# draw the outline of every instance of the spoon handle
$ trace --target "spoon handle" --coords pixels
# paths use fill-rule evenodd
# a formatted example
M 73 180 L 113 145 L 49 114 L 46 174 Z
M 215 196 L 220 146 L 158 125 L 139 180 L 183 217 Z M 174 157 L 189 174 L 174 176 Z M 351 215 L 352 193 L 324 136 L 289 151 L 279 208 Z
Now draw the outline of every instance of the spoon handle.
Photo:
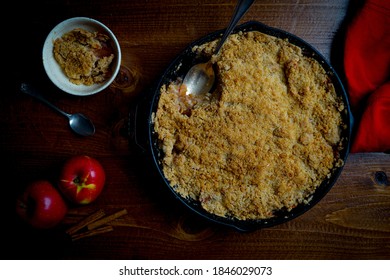
M 233 30 L 238 22 L 244 15 L 253 3 L 256 0 L 239 0 L 235 8 L 235 10 L 228 27 L 227 28 L 224 33 L 223 36 L 219 42 L 214 53 L 217 55 L 223 44 L 227 38 Z
M 67 117 L 70 117 L 70 114 L 67 113 L 55 106 L 47 100 L 34 88 L 29 84 L 25 83 L 22 83 L 20 87 L 20 90 L 25 93 L 31 96 L 36 98 L 42 102 L 47 105 L 51 108 L 63 115 Z

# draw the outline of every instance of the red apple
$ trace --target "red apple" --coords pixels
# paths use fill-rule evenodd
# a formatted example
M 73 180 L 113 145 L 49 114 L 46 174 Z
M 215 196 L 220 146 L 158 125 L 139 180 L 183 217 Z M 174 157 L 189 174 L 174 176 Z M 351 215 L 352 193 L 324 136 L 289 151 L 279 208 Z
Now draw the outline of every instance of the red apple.
M 71 201 L 77 204 L 88 204 L 94 201 L 102 191 L 105 184 L 105 172 L 99 161 L 91 157 L 85 155 L 73 156 L 65 162 L 60 173 L 59 188 L 62 193 Z
M 18 197 L 16 205 L 16 211 L 21 218 L 35 228 L 44 229 L 52 228 L 60 223 L 67 213 L 67 205 L 59 192 L 49 181 L 43 180 L 37 180 L 28 185 L 22 194 Z

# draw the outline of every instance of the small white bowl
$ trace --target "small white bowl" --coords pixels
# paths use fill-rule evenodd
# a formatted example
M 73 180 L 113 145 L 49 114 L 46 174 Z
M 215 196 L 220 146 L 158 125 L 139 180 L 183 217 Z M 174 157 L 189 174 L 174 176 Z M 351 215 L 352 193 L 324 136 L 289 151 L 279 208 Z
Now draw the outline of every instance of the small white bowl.
M 42 55 L 44 68 L 49 78 L 57 87 L 63 91 L 73 95 L 84 96 L 92 95 L 101 91 L 108 87 L 114 80 L 119 72 L 121 61 L 121 52 L 119 43 L 115 36 L 109 28 L 97 20 L 85 17 L 75 17 L 66 20 L 60 23 L 56 26 L 53 29 L 48 35 L 44 43 Z M 115 57 L 112 63 L 112 75 L 102 83 L 90 85 L 91 86 L 81 85 L 77 85 L 71 82 L 55 59 L 54 57 L 53 48 L 55 39 L 59 38 L 64 34 L 76 28 L 81 28 L 88 31 L 102 33 L 109 36 Z

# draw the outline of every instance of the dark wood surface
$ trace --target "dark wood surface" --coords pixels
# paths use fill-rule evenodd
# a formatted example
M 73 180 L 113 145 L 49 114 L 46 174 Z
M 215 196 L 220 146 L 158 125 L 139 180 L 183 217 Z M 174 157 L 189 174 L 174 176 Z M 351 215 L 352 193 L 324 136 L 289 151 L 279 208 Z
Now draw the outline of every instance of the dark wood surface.
M 127 134 L 127 124 L 130 107 L 159 76 L 177 54 L 191 42 L 211 32 L 225 27 L 235 6 L 235 1 L 160 1 L 156 0 L 144 1 L 89 1 L 69 0 L 65 1 L 31 1 L 13 8 L 13 21 L 18 23 L 9 46 L 10 53 L 15 56 L 9 77 L 14 87 L 0 93 L 0 152 L 3 218 L 1 228 L 3 242 L 9 249 L 1 249 L 2 259 L 390 259 L 390 253 L 390 165 L 390 155 L 379 153 L 350 154 L 341 176 L 325 198 L 306 213 L 291 221 L 274 227 L 245 233 L 206 221 L 190 212 L 171 196 L 159 179 L 146 157 L 133 146 Z M 92 17 L 106 24 L 116 35 L 122 49 L 122 70 L 129 75 L 126 85 L 110 88 L 96 95 L 85 97 L 70 96 L 56 89 L 47 78 L 42 66 L 41 53 L 44 39 L 53 27 L 61 21 L 74 16 Z M 107 181 L 105 188 L 98 200 L 88 206 L 72 207 L 60 227 L 46 232 L 33 230 L 19 221 L 14 212 L 14 197 L 30 182 L 36 179 L 45 178 L 55 182 L 60 166 L 67 158 L 77 154 L 86 154 L 99 159 L 106 169 Z M 241 22 L 255 20 L 291 32 L 313 45 L 341 72 L 343 25 L 357 5 L 343 0 L 262 1 L 258 0 Z M 41 88 L 46 98 L 68 112 L 82 112 L 93 119 L 97 130 L 93 137 L 79 138 L 70 131 L 66 119 L 41 103 L 17 91 L 19 81 L 29 81 Z M 112 222 L 113 231 L 71 242 L 63 235 L 66 229 L 99 208 L 111 213 L 126 208 L 129 214 Z

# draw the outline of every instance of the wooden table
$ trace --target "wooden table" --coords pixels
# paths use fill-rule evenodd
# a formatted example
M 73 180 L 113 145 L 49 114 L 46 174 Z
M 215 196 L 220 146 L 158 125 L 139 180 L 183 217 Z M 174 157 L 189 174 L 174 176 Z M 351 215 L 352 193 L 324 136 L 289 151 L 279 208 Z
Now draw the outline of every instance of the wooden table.
M 379 153 L 351 154 L 339 179 L 323 200 L 305 214 L 289 222 L 270 228 L 244 233 L 206 221 L 192 214 L 170 195 L 147 160 L 129 141 L 127 127 L 129 108 L 159 76 L 175 56 L 192 41 L 218 29 L 225 27 L 234 9 L 235 1 L 192 1 L 159 0 L 139 1 L 103 1 L 60 0 L 56 1 L 33 1 L 15 8 L 14 21 L 21 25 L 11 49 L 17 59 L 10 79 L 16 78 L 15 88 L 0 93 L 0 146 L 2 202 L 3 213 L 1 230 L 4 242 L 9 249 L 1 249 L 2 259 L 390 259 L 390 155 Z M 47 78 L 42 66 L 41 51 L 45 37 L 58 22 L 74 16 L 92 17 L 106 24 L 116 35 L 122 49 L 122 70 L 130 75 L 125 86 L 110 88 L 96 95 L 85 97 L 70 96 L 56 89 Z M 86 154 L 99 159 L 106 169 L 107 181 L 105 188 L 98 200 L 88 206 L 72 207 L 59 229 L 44 231 L 32 230 L 19 221 L 14 212 L 14 200 L 17 193 L 33 180 L 43 178 L 56 182 L 60 166 L 67 158 L 77 154 Z M 339 69 L 342 53 L 342 25 L 350 10 L 347 0 L 262 1 L 258 0 L 241 22 L 255 20 L 291 32 L 309 42 Z M 84 138 L 78 137 L 71 132 L 65 118 L 33 99 L 18 92 L 19 81 L 30 81 L 43 89 L 45 97 L 68 112 L 83 112 L 93 119 L 97 130 L 95 136 Z M 113 231 L 71 242 L 62 235 L 66 229 L 98 209 L 104 209 L 108 214 L 127 208 L 128 214 L 112 222 Z

